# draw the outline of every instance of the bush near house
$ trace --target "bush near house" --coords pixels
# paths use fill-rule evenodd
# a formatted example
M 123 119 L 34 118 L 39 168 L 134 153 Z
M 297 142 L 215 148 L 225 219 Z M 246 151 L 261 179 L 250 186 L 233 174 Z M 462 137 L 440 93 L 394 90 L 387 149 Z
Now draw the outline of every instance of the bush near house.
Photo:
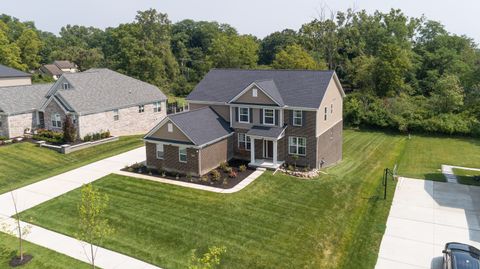
M 107 130 L 106 132 L 100 132 L 96 133 L 88 134 L 84 136 L 83 141 L 87 142 L 91 141 L 95 141 L 106 138 L 111 137 L 111 135 L 110 131 Z
M 37 130 L 37 134 L 33 135 L 32 139 L 39 141 L 45 141 L 49 143 L 56 144 L 60 144 L 64 142 L 64 136 L 62 132 L 57 132 L 49 130 L 43 129 L 39 129 L 41 130 Z

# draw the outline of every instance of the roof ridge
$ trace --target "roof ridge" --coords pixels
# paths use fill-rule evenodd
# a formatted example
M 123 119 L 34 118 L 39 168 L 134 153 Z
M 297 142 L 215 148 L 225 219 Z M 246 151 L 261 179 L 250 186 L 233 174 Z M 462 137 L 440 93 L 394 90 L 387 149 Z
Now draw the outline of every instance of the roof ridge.
M 321 70 L 303 69 L 258 69 L 252 68 L 254 69 L 233 68 L 213 68 L 210 70 L 226 70 L 230 71 L 234 70 L 241 71 L 267 71 L 271 72 L 278 71 L 299 71 L 306 72 L 304 71 L 313 72 L 335 72 L 335 70 L 327 69 L 329 70 Z

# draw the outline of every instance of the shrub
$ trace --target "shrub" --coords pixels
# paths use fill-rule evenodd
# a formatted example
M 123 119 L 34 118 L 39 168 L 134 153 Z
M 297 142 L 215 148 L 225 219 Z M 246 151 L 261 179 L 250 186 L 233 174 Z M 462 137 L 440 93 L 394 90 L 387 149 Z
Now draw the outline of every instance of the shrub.
M 245 172 L 247 169 L 246 165 L 240 165 L 239 170 L 239 172 Z
M 83 141 L 87 142 L 92 141 L 92 135 L 88 134 L 84 136 Z
M 3 136 L 0 136 L 0 141 L 8 140 L 8 138 Z
M 105 133 L 105 137 L 107 138 L 111 136 L 111 134 L 109 130 L 108 129 Z
M 31 137 L 35 140 L 40 141 L 45 141 L 51 143 L 57 144 L 65 142 L 64 141 L 64 137 L 63 133 L 59 132 L 52 131 L 43 129 L 39 130 L 38 130 L 37 134 L 36 134 Z
M 236 178 L 237 176 L 237 172 L 233 170 L 229 173 L 229 177 L 232 178 Z
M 224 172 L 228 174 L 229 173 L 233 170 L 231 167 L 225 167 L 223 170 Z
M 293 166 L 292 165 L 288 165 L 287 170 L 294 171 L 295 170 Z
M 207 175 L 203 175 L 201 178 L 201 181 L 204 182 L 208 182 L 208 176 Z
M 221 175 L 220 176 L 220 172 L 216 170 L 212 170 L 211 172 L 211 176 L 213 181 L 217 181 L 219 180 Z
M 186 178 L 191 181 L 192 177 L 192 175 L 189 171 L 186 175 Z
M 224 171 L 225 171 L 225 169 L 229 167 L 228 163 L 226 162 L 222 162 L 221 164 L 220 162 L 219 168 Z

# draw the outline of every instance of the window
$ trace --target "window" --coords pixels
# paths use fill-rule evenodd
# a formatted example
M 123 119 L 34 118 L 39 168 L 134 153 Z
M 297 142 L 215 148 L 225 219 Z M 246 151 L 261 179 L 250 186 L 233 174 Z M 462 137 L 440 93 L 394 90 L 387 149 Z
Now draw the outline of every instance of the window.
M 182 162 L 186 163 L 187 161 L 187 149 L 185 148 L 179 148 L 179 161 Z
M 327 121 L 327 117 L 328 107 L 325 107 L 324 112 L 324 120 Z
M 303 124 L 303 112 L 300 110 L 294 110 L 293 113 L 293 125 L 296 126 L 302 126 Z
M 289 154 L 305 156 L 306 154 L 306 138 L 302 137 L 289 137 Z
M 156 155 L 157 159 L 163 159 L 164 157 L 164 149 L 163 144 L 157 144 L 156 147 L 156 153 L 157 151 Z
M 168 132 L 171 132 L 169 133 L 173 132 L 173 127 L 172 123 L 168 123 L 167 126 Z
M 0 121 L 0 127 L 2 127 L 2 121 Z
M 73 124 L 76 124 L 77 122 L 77 117 L 74 113 L 72 116 L 72 120 Z
M 330 111 L 332 115 L 333 113 L 333 104 L 331 104 L 331 110 Z
M 119 111 L 120 110 L 116 109 L 114 111 L 113 109 L 113 113 L 114 117 L 113 115 L 114 121 L 118 121 L 119 119 Z
M 250 123 L 250 109 L 245 107 L 240 107 L 239 110 L 239 122 L 244 123 Z
M 258 95 L 257 89 L 255 88 L 253 88 L 252 91 L 252 95 L 253 97 L 257 97 Z
M 251 149 L 251 141 L 250 136 L 248 136 L 244 133 L 238 133 L 238 148 L 240 149 L 244 149 L 248 151 Z
M 70 89 L 70 84 L 68 82 L 64 82 L 62 85 L 62 87 L 65 91 L 66 90 Z
M 144 105 L 142 105 L 138 106 L 139 111 L 138 109 L 139 114 L 140 113 L 143 113 L 145 110 Z
M 160 112 L 161 110 L 161 102 L 155 102 L 154 105 L 154 112 Z
M 263 120 L 264 124 L 269 125 L 274 125 L 275 123 L 275 111 L 272 109 L 264 109 L 263 118 Z
M 51 116 L 52 124 L 53 127 L 61 128 L 62 126 L 60 114 L 56 113 L 58 114 L 54 114 Z

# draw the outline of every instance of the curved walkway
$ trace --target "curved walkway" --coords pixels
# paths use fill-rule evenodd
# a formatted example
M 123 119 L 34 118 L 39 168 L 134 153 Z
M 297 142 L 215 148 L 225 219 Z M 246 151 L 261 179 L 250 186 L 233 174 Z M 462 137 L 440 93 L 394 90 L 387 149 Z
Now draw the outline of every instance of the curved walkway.
M 90 164 L 30 185 L 18 189 L 13 191 L 17 204 L 19 213 L 80 187 L 84 184 L 90 183 L 119 170 L 130 164 L 142 162 L 146 159 L 145 152 L 145 148 L 143 147 L 137 149 L 95 162 Z M 31 231 L 25 238 L 25 240 L 88 263 L 89 259 L 85 253 L 84 248 L 87 244 L 76 239 L 36 226 L 21 222 L 22 227 L 27 225 L 31 227 Z M 101 268 L 108 269 L 159 269 L 159 267 L 155 266 L 134 258 L 104 248 L 98 247 L 96 259 L 96 265 Z M 13 228 L 13 219 L 9 217 L 15 214 L 11 193 L 10 192 L 0 195 L 0 225 L 4 223 Z

